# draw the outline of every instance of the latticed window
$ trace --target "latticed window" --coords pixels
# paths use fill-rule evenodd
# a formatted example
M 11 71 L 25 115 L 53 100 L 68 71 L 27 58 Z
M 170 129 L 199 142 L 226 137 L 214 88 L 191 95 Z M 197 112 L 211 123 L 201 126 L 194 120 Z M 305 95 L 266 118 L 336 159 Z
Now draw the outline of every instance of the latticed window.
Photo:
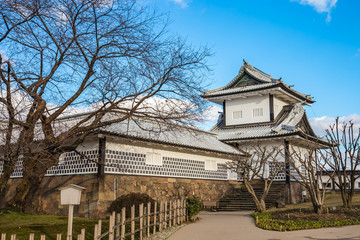
M 233 119 L 238 119 L 242 118 L 242 111 L 234 111 L 233 114 Z
M 155 165 L 160 165 L 161 167 L 162 163 L 162 158 L 161 154 L 157 153 L 148 152 L 146 155 L 146 164 Z
M 258 117 L 263 116 L 263 108 L 257 108 L 253 109 L 253 117 Z
M 217 164 L 215 160 L 205 160 L 205 170 L 211 170 L 216 171 L 217 169 Z

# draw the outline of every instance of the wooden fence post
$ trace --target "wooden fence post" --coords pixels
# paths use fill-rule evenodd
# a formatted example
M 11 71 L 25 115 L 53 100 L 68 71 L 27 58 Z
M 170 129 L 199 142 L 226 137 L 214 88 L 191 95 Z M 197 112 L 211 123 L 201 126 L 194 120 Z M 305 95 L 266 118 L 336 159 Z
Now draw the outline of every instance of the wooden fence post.
M 121 214 L 119 213 L 117 213 L 116 216 L 116 226 L 117 224 L 116 232 L 116 236 L 115 234 L 116 239 L 119 239 L 120 235 L 120 224 L 119 226 L 121 218 Z
M 132 205 L 131 210 L 131 240 L 135 240 L 135 205 Z
M 170 199 L 169 204 L 169 227 L 173 226 L 172 225 L 172 202 Z
M 46 236 L 45 235 L 41 235 L 40 240 L 45 240 L 46 238 Z M 14 240 L 17 238 L 15 236 Z
M 12 234 L 11 236 L 11 240 L 16 240 L 16 234 Z
M 159 232 L 163 231 L 162 230 L 163 215 L 163 201 L 160 201 L 159 217 Z
M 61 234 L 57 234 L 57 236 L 56 240 L 61 240 L 62 236 Z
M 140 226 L 140 240 L 144 239 L 143 238 L 143 214 L 144 206 L 142 202 L 139 206 L 139 223 L 140 221 L 139 225 L 140 224 L 139 228 Z
M 109 240 L 114 240 L 114 232 L 115 218 L 115 214 L 116 214 L 114 210 L 110 216 L 109 221 Z
M 29 240 L 34 240 L 34 236 L 35 234 L 34 233 L 30 233 L 29 238 Z
M 181 214 L 180 223 L 182 224 L 184 221 L 184 210 L 183 212 L 184 208 L 184 204 L 183 199 L 180 200 L 181 204 L 181 210 L 180 208 Z
M 98 234 L 99 236 L 98 231 L 98 224 L 96 224 L 94 228 L 94 240 L 97 240 L 98 238 Z
M 187 220 L 186 218 L 187 214 L 187 210 L 186 205 L 187 202 L 185 198 L 183 201 L 184 210 L 183 208 L 184 214 L 184 222 L 188 221 Z
M 2 233 L 1 236 L 1 240 L 6 240 L 6 233 Z
M 126 227 L 125 229 L 126 225 L 125 226 L 126 222 L 125 224 L 126 216 L 126 208 L 124 207 L 122 208 L 121 217 L 121 238 L 119 239 L 123 240 L 125 239 L 125 235 Z
M 102 232 L 102 220 L 99 220 L 98 223 L 98 231 L 97 232 L 98 236 L 97 234 L 97 238 L 98 240 L 99 236 L 101 236 Z
M 168 226 L 167 222 L 168 220 L 168 216 L 167 212 L 168 208 L 167 205 L 167 201 L 165 201 L 164 212 L 164 219 L 165 223 L 164 224 L 164 228 L 167 228 Z
M 147 207 L 147 212 L 148 210 L 147 215 L 148 213 L 147 220 L 147 237 L 150 237 L 150 232 L 151 216 L 151 202 L 148 202 Z
M 85 229 L 81 229 L 81 236 L 82 240 L 85 240 Z
M 143 216 L 143 228 L 142 233 L 143 231 L 143 237 L 146 237 L 147 227 L 147 205 L 144 205 Z
M 153 234 L 157 233 L 156 232 L 156 226 L 157 212 L 157 202 L 154 202 L 154 219 L 153 223 L 154 221 L 153 230 Z
M 173 226 L 176 226 L 176 200 L 173 200 Z
M 180 201 L 181 200 L 177 199 L 177 222 L 178 226 L 180 223 Z
M 180 224 L 184 223 L 183 222 L 182 220 L 183 218 L 183 202 L 181 198 L 180 200 Z

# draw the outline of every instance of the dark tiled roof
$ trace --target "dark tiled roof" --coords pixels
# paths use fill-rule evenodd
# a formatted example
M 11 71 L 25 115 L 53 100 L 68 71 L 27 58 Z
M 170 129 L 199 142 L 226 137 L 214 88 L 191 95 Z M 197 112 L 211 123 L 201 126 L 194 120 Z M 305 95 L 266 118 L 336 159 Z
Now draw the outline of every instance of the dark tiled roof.
M 160 143 L 202 150 L 227 154 L 243 155 L 243 153 L 229 145 L 222 142 L 212 133 L 204 131 L 177 125 L 160 123 L 148 120 L 135 121 L 130 119 L 119 123 L 114 123 L 108 126 L 98 129 L 102 132 L 120 136 L 138 139 L 147 141 Z
M 229 83 L 226 86 L 212 90 L 204 92 L 203 96 L 201 97 L 208 98 L 223 96 L 233 94 L 237 94 L 274 88 L 279 87 L 285 91 L 299 98 L 308 102 L 313 103 L 314 101 L 310 96 L 297 91 L 291 88 L 291 86 L 282 82 L 281 79 L 275 79 L 269 75 L 263 72 L 249 64 L 250 63 L 245 62 L 239 71 L 238 75 Z M 245 73 L 249 74 L 257 80 L 258 80 L 258 84 L 237 87 L 238 82 Z

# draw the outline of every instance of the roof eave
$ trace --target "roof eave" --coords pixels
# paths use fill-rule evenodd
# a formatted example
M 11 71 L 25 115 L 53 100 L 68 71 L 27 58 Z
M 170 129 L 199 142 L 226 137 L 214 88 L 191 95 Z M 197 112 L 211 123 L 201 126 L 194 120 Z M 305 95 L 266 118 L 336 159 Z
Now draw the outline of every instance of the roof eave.
M 109 131 L 102 130 L 98 130 L 97 134 L 102 134 L 106 135 L 119 137 L 142 141 L 155 143 L 167 145 L 176 147 L 180 147 L 184 148 L 197 150 L 201 151 L 212 152 L 225 155 L 239 156 L 243 157 L 246 156 L 242 153 L 235 153 L 220 151 L 212 149 L 203 148 L 190 146 L 182 144 L 178 144 L 164 141 L 151 139 L 143 137 L 131 136 L 124 134 L 116 133 Z M 235 151 L 239 151 L 239 150 L 234 148 Z

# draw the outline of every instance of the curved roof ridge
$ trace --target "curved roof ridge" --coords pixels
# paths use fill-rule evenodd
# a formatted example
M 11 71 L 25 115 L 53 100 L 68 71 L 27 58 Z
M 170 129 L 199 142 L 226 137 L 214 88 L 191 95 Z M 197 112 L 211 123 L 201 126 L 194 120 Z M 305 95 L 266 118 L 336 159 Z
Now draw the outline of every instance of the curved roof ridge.
M 243 66 L 245 70 L 247 70 L 249 74 L 250 74 L 254 77 L 260 80 L 267 82 L 273 82 L 277 79 L 275 79 L 270 75 L 255 67 L 249 63 L 244 60 L 243 59 L 244 63 Z
M 205 91 L 203 95 L 209 94 L 228 89 L 233 87 L 234 85 L 238 80 L 244 73 L 245 72 L 252 76 L 254 78 L 266 84 L 267 83 L 277 83 L 277 81 L 281 80 L 281 78 L 277 79 L 274 78 L 270 75 L 260 70 L 244 60 L 243 59 L 244 63 L 240 68 L 237 75 L 227 84 L 225 86 L 221 87 L 211 90 Z

